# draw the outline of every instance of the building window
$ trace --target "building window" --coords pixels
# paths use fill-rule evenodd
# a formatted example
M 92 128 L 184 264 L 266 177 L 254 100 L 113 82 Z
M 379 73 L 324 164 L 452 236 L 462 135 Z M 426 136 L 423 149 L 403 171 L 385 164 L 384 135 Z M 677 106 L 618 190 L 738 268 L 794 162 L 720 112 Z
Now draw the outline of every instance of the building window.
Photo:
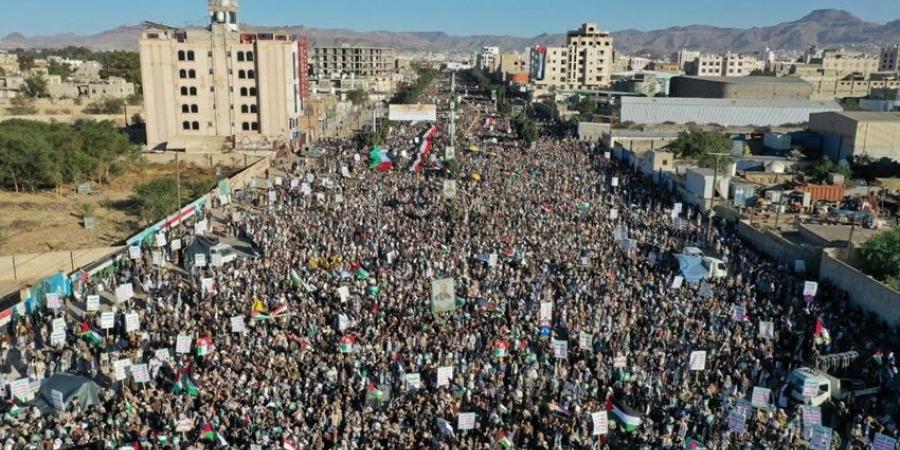
M 191 106 L 191 112 L 193 113 L 197 113 L 199 112 L 198 105 L 194 104 L 192 105 Z
M 243 70 L 239 70 L 238 73 L 238 78 L 241 79 L 245 79 L 246 77 L 246 72 Z
M 255 71 L 253 70 L 249 70 L 247 73 L 247 78 L 251 79 L 255 79 Z
M 258 110 L 257 105 L 253 104 L 254 105 L 250 105 L 250 113 L 254 113 L 254 114 L 258 112 Z
M 192 129 L 194 130 L 198 130 L 200 129 L 199 122 L 195 121 L 193 122 L 192 123 Z
M 250 62 L 254 61 L 254 55 L 252 51 L 248 51 L 247 53 L 246 51 L 246 61 Z
M 185 61 L 185 52 L 183 51 L 178 51 L 178 60 L 181 61 Z
M 187 96 L 188 94 L 188 88 L 186 87 L 181 87 L 180 90 L 181 95 L 183 96 Z
M 240 51 L 238 51 L 237 54 L 237 61 L 241 62 L 245 61 L 244 52 Z
M 249 95 L 252 96 L 256 96 L 257 94 L 257 90 L 255 87 L 251 87 L 250 89 L 249 87 Z
M 187 104 L 183 104 L 181 110 L 182 108 L 182 113 L 189 113 L 190 109 L 188 105 Z
M 248 91 L 246 87 L 242 87 L 241 89 L 240 87 L 240 96 L 247 96 Z
M 195 59 L 195 55 L 194 51 L 188 51 L 187 54 L 187 60 L 190 61 L 194 61 Z
M 183 69 L 182 68 L 179 72 L 179 78 L 183 79 L 187 78 L 187 71 Z
M 250 124 L 247 122 L 243 122 L 242 125 L 242 130 L 245 131 L 249 131 L 250 129 Z
M 190 69 L 188 72 L 188 78 L 193 79 L 197 78 L 196 77 L 196 72 L 194 69 Z
M 256 122 L 252 122 L 251 125 L 251 129 L 254 131 L 258 131 L 259 129 L 258 123 Z
M 182 125 L 184 131 L 185 130 L 190 130 L 190 122 L 186 121 L 184 121 Z
M 197 89 L 196 87 L 192 87 L 189 89 L 191 97 L 192 96 L 196 96 L 197 94 Z
M 249 113 L 249 107 L 246 105 L 241 105 L 241 113 L 245 113 L 243 114 Z

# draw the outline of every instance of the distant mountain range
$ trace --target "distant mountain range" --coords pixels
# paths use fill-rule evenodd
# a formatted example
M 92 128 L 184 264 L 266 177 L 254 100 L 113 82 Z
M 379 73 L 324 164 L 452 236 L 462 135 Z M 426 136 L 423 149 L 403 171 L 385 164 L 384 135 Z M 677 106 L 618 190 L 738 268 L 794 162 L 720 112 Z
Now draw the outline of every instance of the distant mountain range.
M 882 25 L 864 21 L 846 11 L 830 9 L 814 11 L 798 20 L 765 27 L 743 29 L 696 25 L 648 31 L 630 29 L 614 32 L 615 46 L 619 53 L 665 55 L 684 48 L 708 51 L 720 51 L 729 50 L 747 52 L 770 48 L 774 50 L 804 50 L 812 45 L 823 47 L 850 47 L 873 50 L 882 45 L 900 43 L 900 19 Z M 279 30 L 308 37 L 312 46 L 346 44 L 393 47 L 403 51 L 438 52 L 475 52 L 483 46 L 498 46 L 505 50 L 520 50 L 540 44 L 557 45 L 565 42 L 565 34 L 544 34 L 528 38 L 484 35 L 470 36 L 455 36 L 440 32 L 399 32 L 381 31 L 363 32 L 341 29 L 312 28 L 303 26 L 295 26 L 275 28 L 244 25 L 246 29 L 261 31 Z M 0 40 L 0 48 L 56 48 L 70 45 L 87 47 L 94 50 L 136 49 L 142 25 L 126 25 L 92 35 L 63 34 L 27 37 L 15 32 Z

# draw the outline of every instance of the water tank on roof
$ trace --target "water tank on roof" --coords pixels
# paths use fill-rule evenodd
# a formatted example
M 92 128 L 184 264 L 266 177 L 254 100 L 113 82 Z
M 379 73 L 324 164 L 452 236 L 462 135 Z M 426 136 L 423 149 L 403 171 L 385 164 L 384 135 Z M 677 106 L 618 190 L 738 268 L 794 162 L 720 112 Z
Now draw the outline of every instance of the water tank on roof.
M 767 172 L 770 172 L 782 174 L 785 173 L 786 168 L 782 162 L 778 161 L 773 161 L 766 165 Z

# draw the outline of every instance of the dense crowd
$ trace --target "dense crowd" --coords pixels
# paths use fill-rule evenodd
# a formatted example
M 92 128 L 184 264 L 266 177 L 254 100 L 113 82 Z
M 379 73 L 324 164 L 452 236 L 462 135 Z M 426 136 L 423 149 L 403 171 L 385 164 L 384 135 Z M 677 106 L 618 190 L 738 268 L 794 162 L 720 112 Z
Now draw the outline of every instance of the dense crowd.
M 54 311 L 42 308 L 16 319 L 2 348 L 3 372 L 39 380 L 59 372 L 81 375 L 100 385 L 100 404 L 42 414 L 20 401 L 7 400 L 0 440 L 8 448 L 63 448 L 76 446 L 166 448 L 235 447 L 326 449 L 466 449 L 512 447 L 526 449 L 683 448 L 692 442 L 710 448 L 795 448 L 807 446 L 810 428 L 784 388 L 790 370 L 812 365 L 818 355 L 856 350 L 861 368 L 885 384 L 881 394 L 824 404 L 821 425 L 834 430 L 833 448 L 870 448 L 876 432 L 896 437 L 895 362 L 888 346 L 895 338 L 892 329 L 848 303 L 846 295 L 822 283 L 812 302 L 802 296 L 803 278 L 749 249 L 726 224 L 708 230 L 695 209 L 686 206 L 674 215 L 675 197 L 594 148 L 564 136 L 543 136 L 532 149 L 508 132 L 508 121 L 484 119 L 490 102 L 472 96 L 459 129 L 458 171 L 406 171 L 425 125 L 397 126 L 384 145 L 397 155 L 393 172 L 369 171 L 368 150 L 345 140 L 323 141 L 324 157 L 316 166 L 293 163 L 273 191 L 249 190 L 240 209 L 232 205 L 222 219 L 223 233 L 251 242 L 260 254 L 241 257 L 220 267 L 184 265 L 194 236 L 193 220 L 167 231 L 166 241 L 180 240 L 183 248 L 161 247 L 169 270 L 159 270 L 150 258 L 156 241 L 147 242 L 140 258 L 124 258 L 111 269 L 76 284 L 74 307 Z M 680 268 L 675 256 L 687 245 L 703 246 L 726 262 L 730 276 L 672 287 Z M 115 327 L 106 332 L 98 328 L 98 313 L 82 313 L 85 297 L 131 282 L 137 297 L 119 305 Z M 595 435 L 591 415 L 614 405 L 625 405 L 642 423 L 631 431 L 610 411 L 608 434 Z M 454 278 L 454 311 L 432 313 L 432 280 Z M 112 362 L 148 363 L 150 382 L 117 381 Z M 756 386 L 772 389 L 769 408 L 743 408 Z M 50 345 L 51 320 L 64 316 L 69 331 L 64 345 Z M 693 351 L 707 351 L 705 368 L 690 371 L 689 356 Z M 138 312 L 141 330 L 127 332 L 122 313 Z M 476 413 L 473 430 L 458 429 L 459 413 Z M 814 337 L 817 318 L 831 331 L 830 342 Z M 191 336 L 190 353 L 176 353 L 179 334 Z M 445 199 L 443 181 L 457 179 L 456 198 Z M 774 323 L 774 336 L 759 336 L 759 321 Z M 728 419 L 740 410 L 744 431 L 735 431 Z M 452 366 L 452 376 L 438 387 L 439 369 Z M 428 96 L 445 99 L 448 94 L 435 84 Z M 450 136 L 438 137 L 434 150 L 439 156 Z M 102 343 L 85 339 L 90 329 L 100 332 Z M 744 315 L 735 321 L 735 306 L 743 307 Z M 548 321 L 540 310 L 552 303 Z M 243 322 L 246 331 L 234 332 L 235 323 Z

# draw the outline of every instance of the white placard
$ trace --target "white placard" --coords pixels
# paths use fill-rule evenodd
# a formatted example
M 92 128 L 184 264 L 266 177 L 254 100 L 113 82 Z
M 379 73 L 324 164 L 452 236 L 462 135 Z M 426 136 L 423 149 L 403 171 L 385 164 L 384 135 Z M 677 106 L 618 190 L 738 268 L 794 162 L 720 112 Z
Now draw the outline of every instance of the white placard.
M 66 323 L 64 318 L 55 318 L 52 322 L 52 331 L 54 332 L 61 331 L 65 332 L 66 330 Z
M 689 366 L 691 371 L 701 371 L 706 369 L 706 363 L 707 351 L 694 351 L 690 353 Z
M 611 152 L 604 152 L 604 159 L 609 160 L 610 160 L 611 156 Z
M 126 369 L 131 365 L 131 361 L 127 359 L 120 359 L 113 362 L 114 377 L 116 381 L 124 381 L 127 377 L 127 373 Z
M 804 284 L 803 295 L 813 297 L 816 295 L 818 287 L 818 283 L 814 281 L 805 281 Z
M 614 208 L 609 210 L 609 219 L 613 219 L 613 220 L 618 218 L 618 210 Z
M 97 311 L 99 310 L 100 299 L 100 295 L 88 295 L 86 298 L 86 309 L 88 312 Z
M 553 302 L 540 302 L 540 310 L 539 319 L 542 321 L 552 321 L 553 306 Z
M 176 348 L 176 354 L 186 354 L 190 353 L 191 346 L 193 340 L 192 335 L 182 334 L 177 335 Z
M 729 413 L 728 419 L 729 431 L 737 433 L 743 433 L 746 428 L 746 417 L 739 411 L 735 409 Z
M 350 320 L 348 316 L 344 314 L 339 314 L 338 317 L 339 331 L 343 331 L 350 327 Z
M 350 294 L 349 287 L 345 286 L 344 286 L 337 288 L 337 292 L 339 296 L 341 303 L 344 303 L 348 301 L 350 297 Z
M 207 229 L 207 223 L 206 219 L 199 221 L 195 223 L 194 227 L 194 231 L 196 235 L 202 235 L 206 233 Z
M 282 186 L 283 184 L 283 178 L 280 176 L 276 176 L 274 180 L 274 185 L 277 186 Z
M 443 197 L 446 199 L 454 199 L 457 194 L 457 185 L 455 180 L 445 180 L 443 183 Z
M 150 381 L 149 371 L 147 365 L 148 364 L 135 364 L 130 367 L 130 371 L 135 382 L 138 383 L 146 383 Z
M 814 397 L 818 394 L 819 386 L 817 380 L 813 378 L 806 378 L 803 383 L 802 390 L 802 396 L 807 397 Z
M 57 293 L 47 293 L 45 295 L 47 307 L 51 309 L 58 309 L 62 308 L 62 304 L 61 295 Z
M 303 183 L 301 188 L 301 192 L 306 196 L 310 196 L 312 193 L 311 186 L 307 183 Z
M 555 358 L 560 359 L 567 359 L 568 351 L 568 340 L 556 340 L 555 338 L 552 342 L 553 353 Z
M 277 199 L 277 195 L 276 191 L 272 190 L 271 190 L 269 191 L 268 192 L 268 199 L 269 203 L 275 203 Z
M 617 177 L 612 177 L 611 182 L 611 186 L 616 187 L 619 185 L 619 178 Z
M 159 247 L 163 247 L 166 245 L 167 241 L 165 235 L 161 232 L 160 232 L 156 234 L 156 246 Z
M 450 381 L 453 376 L 453 366 L 447 366 L 445 367 L 439 367 L 437 371 L 437 386 L 440 387 L 449 385 Z
M 421 389 L 422 385 L 421 379 L 421 375 L 418 373 L 406 373 L 404 376 L 405 381 L 410 388 L 417 389 Z
M 335 203 L 340 204 L 341 204 L 344 202 L 344 198 L 342 194 L 335 194 L 334 199 Z
M 682 275 L 678 275 L 674 277 L 671 287 L 673 289 L 678 289 L 682 286 L 684 281 L 684 277 Z
M 125 322 L 126 332 L 132 332 L 140 330 L 140 321 L 138 313 L 125 313 Z
M 218 253 L 212 253 L 210 259 L 210 265 L 213 267 L 220 267 L 224 266 L 224 263 L 222 255 Z
M 161 267 L 164 265 L 164 261 L 162 252 L 154 250 L 151 254 L 151 260 L 153 265 L 157 267 Z
M 141 248 L 138 246 L 130 246 L 129 249 L 129 255 L 130 259 L 139 259 L 141 256 Z
M 10 389 L 11 395 L 14 399 L 18 399 L 22 401 L 30 401 L 33 396 L 31 389 L 29 378 L 25 377 L 10 382 Z
M 458 415 L 458 422 L 457 429 L 461 431 L 470 430 L 474 429 L 476 417 L 476 413 L 472 412 L 460 412 Z
M 176 251 L 182 248 L 182 244 L 181 239 L 175 239 L 170 242 L 170 248 L 172 251 Z
M 681 203 L 675 203 L 673 207 L 673 211 L 675 214 L 679 214 L 682 212 L 683 208 L 683 204 Z
M 292 189 L 296 189 L 300 184 L 300 179 L 296 177 L 292 177 L 290 184 L 290 188 Z
M 308 183 L 310 183 L 314 182 L 315 178 L 315 175 L 311 173 L 309 173 L 306 175 L 306 179 Z
M 897 443 L 896 439 L 880 433 L 876 433 L 874 439 L 873 450 L 895 450 Z
M 243 316 L 235 316 L 230 318 L 231 331 L 235 333 L 243 333 L 247 331 L 245 322 Z
M 202 292 L 205 294 L 213 293 L 216 291 L 215 286 L 215 282 L 214 278 L 201 278 L 201 284 Z
M 608 434 L 608 417 L 606 411 L 597 412 L 591 413 L 591 418 L 593 426 L 592 435 L 595 436 Z
M 579 333 L 579 348 L 584 351 L 592 351 L 593 349 L 592 343 L 593 339 L 592 334 L 584 332 Z
M 134 292 L 132 284 L 130 283 L 125 283 L 116 287 L 115 292 L 117 302 L 121 303 L 129 300 L 134 297 Z
M 115 323 L 115 313 L 108 311 L 101 313 L 100 322 L 100 328 L 106 330 L 113 328 Z
M 816 450 L 830 450 L 832 446 L 832 429 L 824 426 L 814 426 L 809 440 L 811 449 Z
M 768 340 L 774 339 L 774 323 L 771 321 L 759 321 L 759 332 L 758 336 L 765 339 L 770 339 Z
M 753 389 L 751 399 L 751 404 L 754 408 L 767 409 L 769 408 L 769 400 L 771 392 L 770 389 L 755 386 Z
M 64 411 L 66 409 L 66 405 L 63 394 L 59 391 L 54 389 L 51 392 L 51 402 L 56 410 L 60 411 Z
M 746 312 L 744 307 L 740 305 L 734 304 L 732 306 L 732 320 L 739 322 L 745 320 L 746 316 Z
M 205 267 L 207 263 L 206 256 L 206 255 L 202 253 L 198 253 L 194 255 L 194 266 L 197 267 Z
M 160 361 L 169 361 L 170 357 L 169 350 L 166 348 L 163 348 L 155 350 L 155 357 Z
M 53 331 L 50 335 L 50 344 L 53 346 L 60 346 L 65 344 L 66 338 L 66 329 L 58 330 Z

